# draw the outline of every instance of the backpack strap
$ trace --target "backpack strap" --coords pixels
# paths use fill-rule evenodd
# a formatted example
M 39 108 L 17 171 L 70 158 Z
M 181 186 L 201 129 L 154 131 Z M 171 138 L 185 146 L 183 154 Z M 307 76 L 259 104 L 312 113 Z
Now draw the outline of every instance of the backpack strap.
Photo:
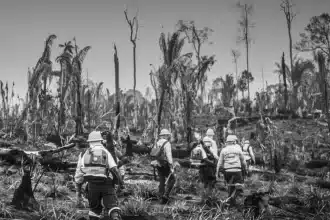
M 163 151 L 165 146 L 168 142 L 169 141 L 165 141 L 162 145 L 160 149 L 160 153 Z

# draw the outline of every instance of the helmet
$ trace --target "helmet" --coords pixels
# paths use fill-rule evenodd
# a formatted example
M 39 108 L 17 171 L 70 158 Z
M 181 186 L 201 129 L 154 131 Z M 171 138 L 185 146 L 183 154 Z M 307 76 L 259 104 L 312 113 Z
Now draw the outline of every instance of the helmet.
M 206 133 L 207 136 L 214 136 L 215 134 L 213 130 L 214 129 L 208 129 Z
M 87 142 L 98 142 L 103 141 L 103 139 L 100 131 L 94 131 L 89 134 Z
M 245 140 L 244 143 L 245 144 L 250 144 L 249 140 Z
M 211 142 L 213 140 L 211 138 L 206 136 L 206 137 L 203 138 L 203 142 Z
M 207 136 L 211 136 L 215 135 L 213 129 L 209 128 L 208 130 L 207 128 L 206 134 Z
M 160 136 L 167 135 L 171 135 L 171 133 L 166 129 L 162 129 L 159 135 Z
M 206 144 L 212 144 L 212 139 L 211 138 L 206 136 L 206 137 L 203 138 L 203 142 Z
M 116 220 L 120 220 L 121 218 L 121 209 L 118 207 L 113 207 L 115 208 L 111 208 L 108 213 L 108 216 L 112 218 L 110 219 Z
M 226 141 L 227 142 L 232 142 L 237 141 L 237 139 L 236 135 L 228 135 Z

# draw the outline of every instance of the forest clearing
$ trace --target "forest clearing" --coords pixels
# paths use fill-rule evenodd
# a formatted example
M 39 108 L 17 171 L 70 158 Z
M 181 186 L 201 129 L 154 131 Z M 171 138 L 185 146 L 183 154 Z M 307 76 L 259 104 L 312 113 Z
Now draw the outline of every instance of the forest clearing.
M 245 47 L 246 67 L 239 73 L 236 61 L 243 55 L 237 50 L 231 50 L 236 74 L 227 74 L 213 79 L 211 89 L 206 89 L 207 74 L 217 60 L 215 56 L 202 54 L 202 48 L 206 45 L 213 30 L 208 27 L 197 27 L 194 21 L 178 21 L 175 33 L 160 33 L 159 45 L 162 62 L 157 69 L 151 64 L 150 85 L 144 94 L 136 89 L 137 66 L 136 57 L 137 37 L 140 30 L 137 14 L 130 19 L 126 8 L 123 15 L 130 32 L 128 39 L 132 45 L 133 69 L 133 89 L 124 92 L 120 87 L 120 65 L 125 65 L 118 57 L 118 51 L 115 43 L 113 56 L 115 79 L 115 93 L 104 87 L 105 82 L 96 82 L 85 76 L 84 60 L 88 58 L 88 52 L 93 49 L 92 45 L 83 47 L 77 45 L 76 37 L 69 41 L 57 45 L 62 51 L 55 60 L 51 60 L 52 49 L 56 46 L 57 35 L 51 34 L 46 38 L 44 49 L 35 66 L 28 71 L 28 90 L 23 98 L 14 93 L 15 82 L 11 85 L 0 80 L 1 103 L 0 128 L 0 219 L 63 220 L 91 219 L 90 201 L 93 193 L 89 182 L 77 183 L 78 171 L 84 157 L 93 146 L 92 133 L 101 136 L 94 142 L 102 143 L 114 162 L 120 173 L 120 178 L 111 173 L 115 190 L 122 219 L 176 219 L 181 220 L 208 219 L 330 219 L 330 119 L 328 89 L 330 65 L 330 15 L 326 13 L 312 17 L 296 43 L 292 42 L 291 23 L 296 17 L 292 0 L 283 0 L 279 7 L 286 19 L 290 45 L 288 57 L 283 53 L 280 60 L 274 64 L 274 73 L 278 75 L 278 83 L 268 84 L 253 96 L 249 93 L 255 79 L 249 68 L 249 49 L 252 45 L 250 34 L 253 29 L 253 5 L 237 3 L 237 8 L 241 11 L 239 41 Z M 240 162 L 243 183 L 235 182 L 235 193 L 242 188 L 242 195 L 237 197 L 235 205 L 231 204 L 230 188 L 232 184 L 227 181 L 225 167 L 219 163 L 229 163 L 223 155 L 231 144 L 240 147 L 240 155 L 244 153 L 243 144 L 248 143 L 254 154 L 251 165 Z M 204 149 L 207 136 L 211 136 L 217 152 L 211 169 L 217 169 L 212 187 L 207 189 L 201 164 L 196 165 L 192 159 L 193 152 L 198 146 Z M 162 139 L 166 139 L 161 148 L 170 165 L 170 173 L 162 180 L 158 156 L 152 155 Z M 163 180 L 167 188 L 172 177 L 174 181 L 164 203 L 159 185 Z M 212 151 L 205 149 L 206 158 L 201 159 L 204 165 Z M 190 52 L 182 54 L 183 46 L 189 46 Z M 59 70 L 52 67 L 55 62 L 61 65 Z M 302 58 L 307 52 L 313 59 Z M 166 152 L 165 146 L 170 146 L 170 154 Z M 100 219 L 111 219 L 108 215 Z M 51 90 L 53 84 L 57 91 Z

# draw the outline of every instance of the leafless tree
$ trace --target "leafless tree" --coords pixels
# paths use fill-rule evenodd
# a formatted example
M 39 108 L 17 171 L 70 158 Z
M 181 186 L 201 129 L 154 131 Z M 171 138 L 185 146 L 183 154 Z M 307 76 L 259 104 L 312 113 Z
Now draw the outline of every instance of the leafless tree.
M 286 19 L 288 32 L 289 40 L 289 44 L 290 62 L 290 70 L 292 73 L 293 69 L 293 52 L 292 36 L 291 32 L 292 28 L 292 22 L 295 17 L 296 17 L 296 13 L 293 12 L 293 9 L 294 5 L 292 1 L 293 0 L 282 0 L 282 2 L 280 6 L 282 11 L 283 11 Z M 292 94 L 293 96 L 297 96 L 297 94 Z
M 126 8 L 124 12 L 125 16 L 125 17 L 130 29 L 130 40 L 133 46 L 133 84 L 134 102 L 134 127 L 138 126 L 137 125 L 137 112 L 136 93 L 136 45 L 137 37 L 139 26 L 137 17 L 138 11 L 136 14 L 132 19 L 129 19 L 127 14 L 127 10 Z
M 246 51 L 246 61 L 247 69 L 246 67 L 247 72 L 251 72 L 249 70 L 249 47 L 251 43 L 250 30 L 252 28 L 256 25 L 255 24 L 251 22 L 250 18 L 253 12 L 253 5 L 249 4 L 241 4 L 240 2 L 238 3 L 237 4 L 237 9 L 238 7 L 241 11 L 241 18 L 239 21 L 240 30 L 241 34 L 238 39 L 239 42 L 243 42 L 245 43 Z M 250 102 L 250 89 L 249 84 L 251 83 L 248 83 L 248 99 Z
M 237 65 L 238 60 L 241 55 L 240 51 L 232 49 L 231 52 L 231 53 L 233 57 L 233 62 L 235 63 L 236 79 L 236 85 L 238 82 L 238 63 Z M 238 91 L 236 93 L 237 103 L 238 101 Z M 238 86 L 237 89 L 238 90 Z

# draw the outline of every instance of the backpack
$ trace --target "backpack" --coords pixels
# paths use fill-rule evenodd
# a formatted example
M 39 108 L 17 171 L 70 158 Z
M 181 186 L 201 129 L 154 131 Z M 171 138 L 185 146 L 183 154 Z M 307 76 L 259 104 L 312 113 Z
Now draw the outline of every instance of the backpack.
M 191 165 L 195 165 L 199 166 L 202 165 L 203 156 L 202 155 L 202 151 L 203 151 L 202 147 L 198 146 L 194 148 L 191 152 L 190 157 L 190 161 Z
M 250 156 L 251 157 L 249 149 L 250 149 L 251 146 L 250 143 L 245 151 L 244 146 L 246 144 L 242 144 L 244 145 L 241 145 L 242 153 L 243 151 L 244 156 Z
M 109 171 L 109 167 L 108 160 L 109 152 L 102 146 L 96 146 L 93 148 L 88 148 L 85 152 L 81 159 L 82 160 L 82 164 L 81 171 L 83 172 L 84 176 L 84 180 L 88 182 L 98 183 L 105 182 L 108 178 L 113 179 L 112 175 Z
M 159 160 L 163 150 L 165 146 L 168 142 L 169 141 L 165 141 L 160 148 L 158 144 L 157 144 L 151 149 L 150 156 L 153 158 L 151 159 L 158 160 Z

